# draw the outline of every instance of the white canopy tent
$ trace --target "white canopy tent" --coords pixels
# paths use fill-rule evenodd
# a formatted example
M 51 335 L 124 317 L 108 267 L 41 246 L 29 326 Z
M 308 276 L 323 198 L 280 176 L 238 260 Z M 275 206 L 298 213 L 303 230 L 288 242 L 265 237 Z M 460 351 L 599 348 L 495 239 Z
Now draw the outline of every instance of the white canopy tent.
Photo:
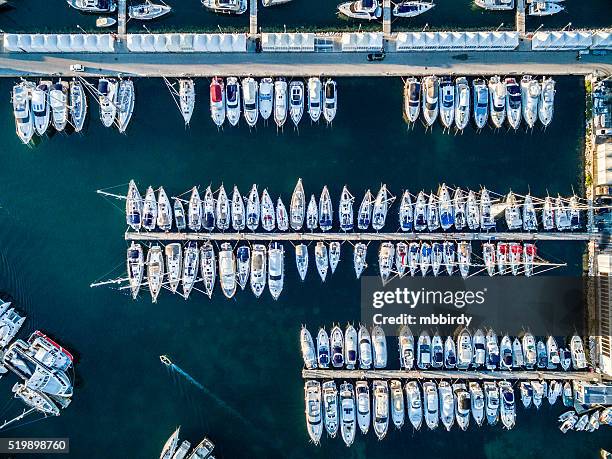
M 591 49 L 607 49 L 612 50 L 612 32 L 606 31 L 598 31 L 593 34 L 592 39 L 592 44 Z
M 315 48 L 314 44 L 315 38 L 315 33 L 262 33 L 261 43 L 263 52 L 313 52 Z
M 104 34 L 4 34 L 3 43 L 5 51 L 14 52 L 51 53 L 82 52 L 113 52 L 115 39 L 112 35 Z
M 380 32 L 358 32 L 356 33 L 342 33 L 341 43 L 342 45 L 342 51 L 380 51 L 383 46 L 383 34 Z
M 246 34 L 205 34 L 170 33 L 166 34 L 128 34 L 127 41 L 127 47 L 130 52 L 155 52 L 159 53 L 176 52 L 210 52 L 214 53 L 223 52 L 246 52 Z
M 488 31 L 484 32 L 401 32 L 396 35 L 396 51 L 448 51 L 471 50 L 511 50 L 518 47 L 519 40 L 517 32 L 499 32 Z
M 593 37 L 590 32 L 580 31 L 554 31 L 550 32 L 542 31 L 534 34 L 531 44 L 533 50 L 575 50 L 588 49 L 593 44 Z

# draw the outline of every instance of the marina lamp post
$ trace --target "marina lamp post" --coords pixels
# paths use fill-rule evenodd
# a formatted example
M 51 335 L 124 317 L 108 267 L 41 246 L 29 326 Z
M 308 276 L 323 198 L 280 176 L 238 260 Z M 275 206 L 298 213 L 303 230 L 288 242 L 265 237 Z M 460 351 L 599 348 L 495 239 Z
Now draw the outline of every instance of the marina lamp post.
M 503 21 L 496 29 L 496 31 L 499 31 L 504 25 Z
M 571 28 L 572 23 L 570 22 L 560 30 L 565 31 L 567 29 Z
M 424 31 L 430 26 L 428 25 L 430 24 L 426 23 L 423 28 L 422 31 L 422 32 L 426 32 Z
M 142 24 L 142 26 L 150 35 L 151 33 L 151 31 L 147 28 L 145 24 Z
M 533 32 L 534 34 L 538 32 L 544 25 L 545 24 L 540 24 L 540 26 Z
M 84 30 L 81 26 L 77 24 L 76 27 L 85 34 L 88 34 L 88 32 Z

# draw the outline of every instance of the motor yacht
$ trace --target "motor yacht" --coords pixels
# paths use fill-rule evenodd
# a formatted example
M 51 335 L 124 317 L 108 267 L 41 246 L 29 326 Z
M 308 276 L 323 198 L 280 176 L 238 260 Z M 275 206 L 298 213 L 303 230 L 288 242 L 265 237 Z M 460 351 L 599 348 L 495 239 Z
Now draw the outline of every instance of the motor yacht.
M 407 414 L 408 418 L 414 429 L 419 430 L 422 423 L 423 415 L 423 410 L 420 390 L 416 381 L 408 381 L 404 387 L 406 398 Z
M 510 10 L 514 9 L 514 0 L 474 0 L 474 3 L 478 6 L 484 9 L 488 10 L 501 11 Z
M 359 350 L 358 354 L 359 358 L 359 365 L 360 369 L 370 369 L 373 364 L 373 355 L 372 344 L 370 334 L 365 326 L 360 325 L 358 333 Z
M 423 330 L 420 334 L 417 343 L 417 367 L 423 370 L 427 369 L 431 366 L 432 356 L 431 343 L 431 339 L 427 331 Z
M 31 99 L 30 104 L 33 117 L 33 122 L 36 133 L 40 136 L 45 135 L 51 120 L 49 94 L 52 82 L 42 80 L 36 87 L 31 90 Z M 15 103 L 15 98 L 13 98 L 13 103 Z
M 320 368 L 329 368 L 330 358 L 330 342 L 328 334 L 324 328 L 320 328 L 317 337 L 317 363 Z
M 292 81 L 289 86 L 289 111 L 291 119 L 296 127 L 298 126 L 301 119 L 303 115 L 304 107 L 304 86 L 303 82 L 299 81 Z
M 439 416 L 438 391 L 434 382 L 428 381 L 423 383 L 424 415 L 427 427 L 432 430 L 438 427 L 439 420 Z
M 247 9 L 247 0 L 201 0 L 202 5 L 206 8 L 220 14 L 239 15 L 243 14 Z
M 241 104 L 240 83 L 236 77 L 229 77 L 226 79 L 225 90 L 226 117 L 231 126 L 236 126 L 239 122 L 241 110 Z
M 484 79 L 477 78 L 472 81 L 473 91 L 473 109 L 474 121 L 478 129 L 481 129 L 485 126 L 488 119 L 489 93 L 489 89 Z
M 529 5 L 528 15 L 533 16 L 548 16 L 556 14 L 564 10 L 566 8 L 559 3 L 554 1 L 534 0 Z
M 489 329 L 487 333 L 485 338 L 486 346 L 486 368 L 489 370 L 495 370 L 499 367 L 500 359 L 500 351 L 497 336 L 493 329 Z
M 337 6 L 339 13 L 349 18 L 361 20 L 372 20 L 379 19 L 382 14 L 382 9 L 378 1 L 379 0 L 356 0 L 343 3 Z
M 415 123 L 417 120 L 420 112 L 421 96 L 421 84 L 416 77 L 411 77 L 405 80 L 403 92 L 404 104 L 404 113 L 409 123 Z
M 439 334 L 435 332 L 431 342 L 431 364 L 432 368 L 438 369 L 443 367 L 444 363 L 444 346 L 441 338 Z
M 483 391 L 479 383 L 471 380 L 468 384 L 471 406 L 471 412 L 474 419 L 478 426 L 482 426 L 484 420 L 485 414 L 485 403 Z
M 432 126 L 438 116 L 439 108 L 438 100 L 439 94 L 439 84 L 438 77 L 434 76 L 423 77 L 422 88 L 422 94 L 423 100 L 422 104 L 423 108 L 423 116 L 427 127 Z
M 541 83 L 541 94 L 538 111 L 538 116 L 541 123 L 544 127 L 548 126 L 552 120 L 554 112 L 554 97 L 556 92 L 555 87 L 555 81 L 551 78 L 544 77 Z
M 491 120 L 495 128 L 501 128 L 506 118 L 506 96 L 507 94 L 506 87 L 499 77 L 497 75 L 490 78 L 488 83 L 489 87 L 491 114 Z
M 376 369 L 381 369 L 386 367 L 387 363 L 387 353 L 386 340 L 385 335 L 383 330 L 380 326 L 376 325 L 372 328 L 371 339 L 372 339 L 373 359 L 373 367 Z
M 470 106 L 471 100 L 470 89 L 467 78 L 463 77 L 455 79 L 455 112 L 454 116 L 456 128 L 461 131 L 467 127 L 470 117 Z
M 211 82 L 209 91 L 210 95 L 210 108 L 211 118 L 217 127 L 221 127 L 225 121 L 226 109 L 224 83 L 222 78 L 218 77 L 214 77 Z
M 520 127 L 522 110 L 521 107 L 521 90 L 515 78 L 505 78 L 506 94 L 506 110 L 508 123 L 512 128 L 516 130 Z
M 531 75 L 524 75 L 521 80 L 520 86 L 521 88 L 521 95 L 522 115 L 528 127 L 532 128 L 537 120 L 538 114 L 539 103 L 541 92 L 541 87 L 538 81 L 534 79 Z
M 393 16 L 397 17 L 410 18 L 418 16 L 432 9 L 436 5 L 431 1 L 426 1 L 404 0 L 394 6 L 392 12 Z
M 317 354 L 315 351 L 314 343 L 311 334 L 305 326 L 302 326 L 300 333 L 300 342 L 301 350 L 305 368 L 310 369 L 317 368 Z
M 268 253 L 269 260 L 268 265 L 268 287 L 273 299 L 277 300 L 283 288 L 284 282 L 284 248 L 282 244 L 278 242 L 271 242 L 269 246 Z
M 253 78 L 249 77 L 242 80 L 242 91 L 243 111 L 245 119 L 249 127 L 253 127 L 256 125 L 259 113 L 258 84 Z
M 312 121 L 314 122 L 318 122 L 320 118 L 322 110 L 322 87 L 320 79 L 317 77 L 311 77 L 308 81 L 308 111 Z
M 499 348 L 499 359 L 500 369 L 509 370 L 513 369 L 513 358 L 512 341 L 508 335 L 504 335 L 501 340 Z
M 414 338 L 411 330 L 407 325 L 403 325 L 400 330 L 399 334 L 398 339 L 400 358 L 400 366 L 402 369 L 411 370 L 414 365 Z
M 259 109 L 259 113 L 263 120 L 268 120 L 272 114 L 274 107 L 274 89 L 275 85 L 273 79 L 269 77 L 265 77 L 260 80 L 259 85 L 258 99 Z
M 266 285 L 267 265 L 267 254 L 266 247 L 261 244 L 254 244 L 252 248 L 251 264 L 250 269 L 250 284 L 252 292 L 257 298 L 261 296 Z
M 332 123 L 336 115 L 337 109 L 337 91 L 336 82 L 332 79 L 326 79 L 323 92 L 324 94 L 323 115 L 328 124 Z
M 455 404 L 455 415 L 457 423 L 462 430 L 468 430 L 471 408 L 471 397 L 464 383 L 456 383 L 452 385 L 453 389 Z
M 455 109 L 455 87 L 452 81 L 451 77 L 445 76 L 442 77 L 439 85 L 440 117 L 441 122 L 444 127 L 450 129 L 454 121 Z
M 389 391 L 387 381 L 383 380 L 375 380 L 373 383 L 373 399 L 372 414 L 374 431 L 378 439 L 381 440 L 385 437 L 388 430 L 389 418 Z
M 338 400 L 338 391 L 334 381 L 325 381 L 322 386 L 322 393 L 324 417 L 324 423 L 326 431 L 331 438 L 335 438 L 337 434 L 339 423 Z
M 578 335 L 574 335 L 571 339 L 570 344 L 571 357 L 573 368 L 576 370 L 581 370 L 587 368 L 586 358 L 583 345 L 582 340 Z
M 57 131 L 63 131 L 67 125 L 68 119 L 68 109 L 69 87 L 70 87 L 69 82 L 61 80 L 51 86 L 49 94 L 49 102 L 51 110 L 52 124 Z
M 523 353 L 525 361 L 525 367 L 528 369 L 533 369 L 537 362 L 536 344 L 534 336 L 528 332 L 523 335 L 522 340 Z
M 498 384 L 500 391 L 500 398 L 501 402 L 500 407 L 500 415 L 502 423 L 505 428 L 510 429 L 514 427 L 516 418 L 514 392 L 511 384 L 506 381 L 500 381 Z
M 340 404 L 341 434 L 346 446 L 351 446 L 354 440 L 356 431 L 355 399 L 353 388 L 353 385 L 347 382 L 343 382 L 340 387 Z
M 344 365 L 344 336 L 341 328 L 337 325 L 332 328 L 330 335 L 331 347 L 331 360 L 333 368 L 342 368 Z
M 370 392 L 368 382 L 362 380 L 357 382 L 355 387 L 356 393 L 357 417 L 357 422 L 361 432 L 365 435 L 368 431 L 370 426 L 371 411 L 370 404 Z
M 349 324 L 346 329 L 344 334 L 345 342 L 344 348 L 345 356 L 344 360 L 346 368 L 350 370 L 355 368 L 357 364 L 358 358 L 358 336 L 357 332 L 353 326 Z
M 311 441 L 316 445 L 318 445 L 321 438 L 323 427 L 323 423 L 321 407 L 321 387 L 319 382 L 314 380 L 308 380 L 305 384 L 305 409 L 307 428 Z
M 245 289 L 250 276 L 250 261 L 251 251 L 249 246 L 243 245 L 239 246 L 236 252 L 237 276 L 237 281 L 243 291 Z
M 274 82 L 274 119 L 276 124 L 278 128 L 282 128 L 287 119 L 288 103 L 287 83 L 284 79 L 280 78 Z
M 485 409 L 487 421 L 489 425 L 496 425 L 498 421 L 499 415 L 499 389 L 494 381 L 485 381 L 483 383 L 485 402 Z
M 89 13 L 112 13 L 116 11 L 117 5 L 114 0 L 67 0 L 68 5 L 78 10 Z
M 440 418 L 443 425 L 449 432 L 454 422 L 455 415 L 454 410 L 454 405 L 453 392 L 450 384 L 446 381 L 440 381 L 438 384 L 440 411 Z
M 230 299 L 235 295 L 237 287 L 236 259 L 231 244 L 227 242 L 221 244 L 219 252 L 219 279 L 221 288 L 226 298 Z
M 153 4 L 150 0 L 146 0 L 143 4 L 132 5 L 128 7 L 128 15 L 130 19 L 143 20 L 149 20 L 156 19 L 170 13 L 171 9 L 170 5 L 162 4 Z
M 457 363 L 457 355 L 455 342 L 451 336 L 448 336 L 445 341 L 444 348 L 444 367 L 447 369 L 452 369 L 456 367 Z
M 475 368 L 480 368 L 485 365 L 486 361 L 486 343 L 485 336 L 481 329 L 477 329 L 474 333 L 472 341 L 473 349 L 473 361 L 471 362 Z

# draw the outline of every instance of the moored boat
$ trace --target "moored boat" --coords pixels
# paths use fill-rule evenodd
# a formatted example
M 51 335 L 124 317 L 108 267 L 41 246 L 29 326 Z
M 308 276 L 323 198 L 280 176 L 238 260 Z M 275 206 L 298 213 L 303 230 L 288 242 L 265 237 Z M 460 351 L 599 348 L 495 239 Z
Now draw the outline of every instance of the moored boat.
M 226 79 L 225 90 L 226 117 L 231 126 L 236 126 L 239 122 L 241 110 L 241 106 L 240 85 L 236 77 L 229 77 Z
M 132 80 L 120 80 L 118 84 L 117 97 L 117 126 L 120 133 L 125 132 L 133 114 L 135 99 L 134 85 Z
M 78 79 L 73 79 L 70 84 L 70 106 L 71 122 L 75 132 L 80 132 L 83 128 L 88 110 L 87 99 L 85 92 L 81 83 Z
M 292 81 L 289 86 L 289 110 L 290 116 L 295 126 L 297 127 L 303 115 L 304 107 L 304 86 L 303 82 L 299 81 Z
M 489 93 L 488 87 L 485 81 L 481 78 L 477 78 L 472 81 L 473 89 L 473 109 L 474 121 L 477 128 L 481 129 L 485 126 L 488 119 Z
M 417 120 L 420 112 L 421 96 L 421 84 L 415 77 L 411 77 L 405 80 L 403 93 L 404 101 L 404 113 L 409 123 L 415 123 Z
M 210 98 L 210 107 L 211 117 L 214 123 L 219 127 L 224 123 L 226 114 L 224 83 L 222 78 L 218 77 L 214 77 L 211 81 L 209 90 Z
M 332 123 L 336 115 L 337 109 L 337 91 L 336 82 L 332 79 L 327 79 L 325 82 L 323 92 L 324 96 L 323 111 L 323 115 L 326 121 L 330 124 Z
M 308 111 L 312 121 L 314 122 L 318 122 L 320 118 L 322 110 L 322 87 L 320 79 L 317 77 L 310 77 L 308 81 Z
M 159 245 L 153 245 L 149 250 L 147 254 L 147 259 L 146 263 L 147 267 L 147 282 L 151 295 L 153 303 L 156 303 L 162 286 L 164 274 L 164 262 L 162 250 Z
M 309 259 L 307 246 L 304 244 L 298 244 L 295 248 L 296 264 L 299 275 L 302 281 L 306 279 L 305 278 L 307 273 L 308 265 L 308 259 Z
M 422 86 L 422 98 L 423 96 L 422 107 L 423 115 L 426 126 L 432 126 L 438 116 L 439 108 L 438 97 L 439 99 L 439 84 L 438 77 L 434 76 L 423 77 Z
M 193 112 L 195 104 L 195 96 L 196 96 L 194 83 L 192 79 L 179 79 L 179 89 L 178 93 L 179 99 L 179 104 L 182 115 L 184 119 L 185 125 L 189 125 Z
M 282 128 L 287 118 L 288 103 L 287 84 L 285 80 L 279 77 L 274 83 L 274 119 L 278 127 Z
M 284 248 L 282 244 L 278 242 L 271 242 L 269 246 L 268 253 L 269 260 L 268 261 L 268 287 L 273 299 L 277 300 L 281 293 L 284 285 Z

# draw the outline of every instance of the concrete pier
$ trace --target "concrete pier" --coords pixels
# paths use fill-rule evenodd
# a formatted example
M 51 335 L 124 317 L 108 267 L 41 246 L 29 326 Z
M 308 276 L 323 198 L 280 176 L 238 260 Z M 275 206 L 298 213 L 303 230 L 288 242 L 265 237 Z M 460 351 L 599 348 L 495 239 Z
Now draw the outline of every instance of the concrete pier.
M 118 35 L 121 40 L 125 40 L 127 33 L 127 0 L 118 0 Z
M 335 369 L 302 369 L 302 375 L 303 379 L 322 379 L 329 380 L 333 379 L 342 380 L 374 379 L 425 380 L 473 380 L 477 381 L 492 380 L 533 380 L 584 381 L 597 382 L 601 381 L 601 375 L 597 373 L 544 370 L 494 371 L 483 370 L 479 371 L 468 371 L 458 370 L 454 371 L 436 370 L 432 369 L 423 371 L 417 370 L 357 370 Z
M 391 17 L 392 19 L 391 10 L 391 0 L 383 0 L 383 32 L 386 38 L 391 34 Z
M 247 76 L 260 77 L 272 75 L 282 75 L 288 78 L 321 75 L 333 77 L 353 76 L 357 77 L 392 76 L 458 75 L 473 76 L 536 74 L 534 75 L 584 75 L 592 73 L 599 75 L 612 74 L 612 56 L 584 55 L 577 61 L 575 51 L 540 52 L 518 51 L 476 51 L 472 52 L 420 52 L 388 53 L 383 62 L 367 63 L 365 53 L 326 53 L 322 52 L 282 53 L 138 53 L 131 52 L 50 54 L 46 53 L 0 53 L 0 77 L 27 77 L 55 75 L 61 77 L 78 75 L 70 70 L 70 64 L 82 64 L 86 69 L 79 76 L 88 77 L 115 76 L 120 73 L 126 77 L 181 77 L 188 75 L 195 77 L 230 76 L 243 77 Z
M 522 39 L 526 36 L 526 11 L 525 0 L 517 0 L 516 13 L 516 29 Z
M 224 241 L 288 241 L 303 242 L 314 241 L 345 241 L 358 242 L 381 241 L 442 241 L 446 240 L 455 241 L 459 240 L 470 241 L 494 241 L 498 240 L 517 241 L 549 241 L 553 240 L 578 241 L 587 241 L 595 238 L 599 238 L 599 234 L 583 233 L 562 233 L 558 232 L 546 233 L 484 233 L 414 233 L 410 232 L 384 233 L 325 233 L 317 232 L 311 233 L 277 232 L 254 233 L 250 232 L 237 233 L 231 232 L 224 233 L 218 232 L 189 232 L 185 233 L 167 232 L 134 232 L 130 231 L 125 233 L 125 241 L 207 241 L 211 240 Z
M 257 16 L 258 0 L 249 0 L 249 31 L 250 35 L 256 35 L 258 32 L 258 23 Z

